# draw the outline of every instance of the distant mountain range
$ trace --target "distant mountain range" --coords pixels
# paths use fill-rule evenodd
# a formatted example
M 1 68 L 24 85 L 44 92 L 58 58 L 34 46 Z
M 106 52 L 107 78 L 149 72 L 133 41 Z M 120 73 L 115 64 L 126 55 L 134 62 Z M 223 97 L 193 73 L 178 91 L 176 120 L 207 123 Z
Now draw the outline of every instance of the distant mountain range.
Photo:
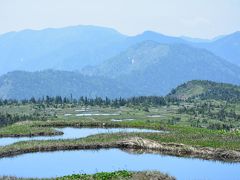
M 131 46 L 144 41 L 151 40 L 161 43 L 172 44 L 185 44 L 206 49 L 234 64 L 240 65 L 240 32 L 235 33 L 221 37 L 216 40 L 205 42 L 184 37 L 183 38 L 167 36 L 151 31 L 147 31 L 141 34 L 134 36 L 127 36 L 120 33 L 113 29 L 94 26 L 75 26 L 56 29 L 32 30 L 26 30 L 18 32 L 12 32 L 0 35 L 0 75 L 15 70 L 35 71 L 48 69 L 69 70 L 67 71 L 80 70 L 84 67 L 91 65 L 99 65 L 104 61 L 124 51 Z
M 195 48 L 187 45 L 179 44 L 162 44 L 152 41 L 146 41 L 133 46 L 116 56 L 95 67 L 87 68 L 82 72 L 88 75 L 101 76 L 112 79 L 129 87 L 138 94 L 145 95 L 163 95 L 169 92 L 173 88 L 187 81 L 196 79 L 203 80 L 210 80 L 220 82 L 225 82 L 237 84 L 240 84 L 240 68 L 220 58 L 207 50 Z
M 92 97 L 99 96 L 103 97 L 107 96 L 112 98 L 119 97 L 126 97 L 144 95 L 166 95 L 175 87 L 185 82 L 196 79 L 199 80 L 210 80 L 218 82 L 223 82 L 227 83 L 240 84 L 240 68 L 234 65 L 206 50 L 193 47 L 188 45 L 178 44 L 164 44 L 151 41 L 144 41 L 133 46 L 115 56 L 96 66 L 86 68 L 81 72 L 72 72 L 51 70 L 36 72 L 29 72 L 17 71 L 6 74 L 0 77 L 0 98 L 28 98 L 33 96 L 38 97 L 49 95 L 53 96 L 56 95 L 69 96 L 71 93 L 74 97 L 85 96 Z
M 18 32 L 11 32 L 0 36 L 0 74 L 2 74 L 11 71 L 18 70 L 35 71 L 48 69 L 71 70 L 79 70 L 86 65 L 94 65 L 114 55 L 120 51 L 117 46 L 111 46 L 114 44 L 118 44 L 127 38 L 114 30 L 106 28 L 101 28 L 90 26 L 75 26 L 77 27 L 72 27 L 56 29 L 46 29 L 38 31 L 30 30 L 26 30 Z
M 18 32 L 11 32 L 0 36 L 0 98 L 15 98 L 20 99 L 24 98 L 37 97 L 48 95 L 52 96 L 56 95 L 69 96 L 71 93 L 74 97 L 85 96 L 93 97 L 98 96 L 104 97 L 107 96 L 112 98 L 117 97 L 126 97 L 142 95 L 166 95 L 175 87 L 185 82 L 193 80 L 208 80 L 227 83 L 240 84 L 240 32 L 238 32 L 209 41 L 182 37 L 183 38 L 167 36 L 154 32 L 148 31 L 135 36 L 126 36 L 112 29 L 93 26 L 77 26 L 57 29 L 48 29 L 36 31 L 30 30 L 26 30 Z
M 197 47 L 205 48 L 206 49 L 223 58 L 236 65 L 240 66 L 240 33 L 239 31 L 232 34 L 225 36 L 210 43 L 205 43 L 193 44 Z

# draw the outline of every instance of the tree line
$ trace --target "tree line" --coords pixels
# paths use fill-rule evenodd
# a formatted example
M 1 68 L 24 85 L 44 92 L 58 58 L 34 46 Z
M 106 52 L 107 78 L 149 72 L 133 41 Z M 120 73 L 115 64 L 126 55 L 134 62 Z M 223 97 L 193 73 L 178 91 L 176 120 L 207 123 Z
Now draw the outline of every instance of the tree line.
M 28 115 L 22 114 L 24 115 L 17 114 L 1 113 L 0 114 L 0 127 L 11 124 L 21 121 L 32 120 L 47 120 L 47 118 L 48 117 L 37 114 L 32 114 Z
M 117 107 L 130 105 L 137 106 L 162 106 L 168 104 L 166 103 L 171 101 L 170 100 L 160 96 L 143 96 L 127 98 L 119 98 L 111 99 L 107 97 L 105 98 L 97 97 L 93 98 L 83 97 L 83 96 L 77 99 L 78 98 L 73 98 L 72 96 L 68 97 L 56 96 L 55 97 L 45 96 L 46 97 L 39 98 L 37 99 L 33 97 L 29 99 L 20 100 L 12 99 L 3 99 L 5 100 L 0 99 L 0 106 L 9 105 L 22 105 L 28 104 L 49 105 L 60 105 L 69 104 L 87 106 L 110 106 Z

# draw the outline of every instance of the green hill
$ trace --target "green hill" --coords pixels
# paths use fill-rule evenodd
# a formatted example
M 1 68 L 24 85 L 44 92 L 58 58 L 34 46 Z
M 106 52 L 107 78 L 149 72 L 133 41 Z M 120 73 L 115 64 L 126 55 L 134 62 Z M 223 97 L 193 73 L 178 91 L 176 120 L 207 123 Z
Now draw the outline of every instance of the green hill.
M 240 86 L 238 86 L 230 84 L 222 83 L 218 83 L 210 81 L 206 81 L 194 80 L 183 84 L 172 90 L 171 93 L 167 96 L 180 99 L 191 99 L 195 98 L 204 99 L 212 99 L 219 100 L 232 101 L 237 102 L 235 101 L 240 101 Z

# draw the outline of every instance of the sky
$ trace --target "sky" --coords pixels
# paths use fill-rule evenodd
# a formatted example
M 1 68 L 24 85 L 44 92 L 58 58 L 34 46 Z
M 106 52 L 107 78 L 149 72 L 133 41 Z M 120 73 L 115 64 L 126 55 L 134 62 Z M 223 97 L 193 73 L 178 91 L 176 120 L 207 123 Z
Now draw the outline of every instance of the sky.
M 109 27 L 113 28 L 124 34 L 133 35 L 141 33 L 147 30 L 151 30 L 168 35 L 177 36 L 187 36 L 199 38 L 212 38 L 219 35 L 228 34 L 240 30 L 240 0 L 0 0 L 0 34 L 12 31 L 17 31 L 25 29 L 42 29 L 52 27 L 56 28 L 77 25 L 93 25 Z

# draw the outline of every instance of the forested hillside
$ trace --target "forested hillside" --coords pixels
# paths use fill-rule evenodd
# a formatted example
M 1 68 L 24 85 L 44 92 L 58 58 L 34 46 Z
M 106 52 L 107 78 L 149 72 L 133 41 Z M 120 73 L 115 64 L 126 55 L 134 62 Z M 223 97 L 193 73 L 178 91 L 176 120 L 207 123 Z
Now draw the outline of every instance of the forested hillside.
M 238 86 L 230 84 L 222 83 L 218 83 L 210 81 L 199 81 L 195 80 L 183 84 L 172 90 L 170 94 L 167 96 L 179 99 L 195 99 L 195 98 L 204 100 L 211 99 L 228 101 L 233 102 L 240 102 L 240 86 Z

